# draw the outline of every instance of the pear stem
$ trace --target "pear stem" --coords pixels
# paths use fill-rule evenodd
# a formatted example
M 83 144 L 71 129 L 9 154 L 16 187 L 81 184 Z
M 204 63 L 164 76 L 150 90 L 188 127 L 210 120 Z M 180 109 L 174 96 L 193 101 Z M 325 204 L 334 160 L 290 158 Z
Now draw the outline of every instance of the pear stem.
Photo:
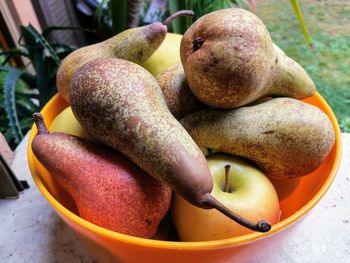
M 207 193 L 205 197 L 206 201 L 206 205 L 207 205 L 212 208 L 216 209 L 225 215 L 239 224 L 254 231 L 261 232 L 268 232 L 271 228 L 271 224 L 265 220 L 261 220 L 256 223 L 249 220 L 238 215 L 226 207 L 213 196 L 209 193 Z
M 229 174 L 231 165 L 227 164 L 226 166 L 225 164 L 225 178 L 224 187 L 223 191 L 229 193 Z
M 167 18 L 166 17 L 165 21 L 162 23 L 167 26 L 176 18 L 180 16 L 193 16 L 194 14 L 195 13 L 191 10 L 182 10 L 178 11 L 171 15 Z
M 32 116 L 32 118 L 36 125 L 38 130 L 38 134 L 47 134 L 49 133 L 44 121 L 43 116 L 42 117 L 41 113 L 34 113 Z

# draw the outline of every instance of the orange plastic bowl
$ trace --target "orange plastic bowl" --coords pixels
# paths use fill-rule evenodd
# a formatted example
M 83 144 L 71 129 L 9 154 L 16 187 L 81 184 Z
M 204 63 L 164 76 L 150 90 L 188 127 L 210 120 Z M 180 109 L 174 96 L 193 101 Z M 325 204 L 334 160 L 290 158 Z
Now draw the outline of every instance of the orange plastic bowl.
M 328 157 L 316 171 L 302 178 L 277 182 L 273 182 L 279 195 L 282 213 L 280 222 L 272 227 L 269 233 L 253 233 L 242 236 L 215 241 L 199 242 L 177 242 L 163 241 L 139 238 L 111 231 L 90 223 L 76 215 L 73 202 L 55 182 L 52 177 L 38 161 L 33 154 L 31 147 L 32 140 L 38 130 L 33 126 L 30 135 L 28 147 L 28 157 L 31 173 L 36 184 L 40 191 L 57 213 L 78 236 L 100 262 L 212 262 L 254 262 L 262 257 L 263 252 L 272 248 L 276 248 L 282 239 L 288 236 L 288 232 L 292 230 L 297 224 L 320 200 L 328 190 L 334 179 L 340 162 L 341 152 L 341 137 L 340 130 L 333 112 L 319 93 L 314 95 L 304 101 L 322 109 L 329 117 L 333 125 L 336 137 L 335 145 Z M 57 95 L 47 103 L 42 112 L 48 126 L 53 120 L 67 105 L 60 96 Z

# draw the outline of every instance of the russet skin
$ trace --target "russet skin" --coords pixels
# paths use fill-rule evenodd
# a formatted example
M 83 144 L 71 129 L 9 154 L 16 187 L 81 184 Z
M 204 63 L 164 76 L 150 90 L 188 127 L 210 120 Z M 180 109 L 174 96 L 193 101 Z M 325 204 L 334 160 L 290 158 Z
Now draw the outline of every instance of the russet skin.
M 261 219 L 258 223 L 251 222 L 239 216 L 225 207 L 210 194 L 213 186 L 213 182 L 206 159 L 200 149 L 180 123 L 176 120 L 167 107 L 162 91 L 154 77 L 146 70 L 135 63 L 115 58 L 107 58 L 94 60 L 82 66 L 75 74 L 71 83 L 70 99 L 72 110 L 78 120 L 87 132 L 103 143 L 121 152 L 133 162 L 148 173 L 171 187 L 176 192 L 192 204 L 204 208 L 215 208 L 227 216 L 245 226 L 257 231 L 269 231 L 270 225 Z
M 210 109 L 199 111 L 187 116 L 181 120 L 182 124 L 196 142 L 201 146 L 227 153 L 247 158 L 253 162 L 270 178 L 277 179 L 295 178 L 307 175 L 319 167 L 333 148 L 335 137 L 333 127 L 327 115 L 317 107 L 293 98 L 276 98 L 251 106 L 246 106 L 230 110 Z
M 286 96 L 301 99 L 311 96 L 315 91 L 315 84 L 300 65 L 287 56 L 273 43 L 269 34 L 263 23 L 257 16 L 250 12 L 239 8 L 230 8 L 213 12 L 202 17 L 195 21 L 183 36 L 180 48 L 180 55 L 188 83 L 195 96 L 208 105 L 213 107 L 230 109 L 244 105 L 265 96 Z
M 183 68 L 180 62 L 165 70 L 156 76 L 156 80 L 161 88 L 168 107 L 170 111 L 176 119 L 180 119 L 191 113 L 192 113 L 198 110 L 206 108 L 206 105 L 196 98 L 193 94 L 187 83 Z

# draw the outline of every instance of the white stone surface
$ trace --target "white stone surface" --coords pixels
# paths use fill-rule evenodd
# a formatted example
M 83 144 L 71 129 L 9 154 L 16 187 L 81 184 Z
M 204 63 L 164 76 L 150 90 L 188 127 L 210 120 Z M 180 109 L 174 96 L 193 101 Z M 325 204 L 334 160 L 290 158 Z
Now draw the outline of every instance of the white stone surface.
M 88 263 L 97 262 L 81 244 L 74 234 L 56 214 L 39 192 L 32 179 L 28 167 L 26 153 L 28 135 L 18 148 L 12 167 L 19 179 L 29 181 L 30 189 L 24 191 L 18 200 L 0 200 L 0 263 L 19 263 L 23 262 L 38 263 Z M 336 179 L 328 192 L 320 202 L 294 231 L 283 241 L 282 248 L 277 251 L 265 251 L 260 262 L 279 263 L 322 263 L 337 262 L 346 263 L 350 261 L 350 134 L 342 134 L 343 144 L 342 160 Z

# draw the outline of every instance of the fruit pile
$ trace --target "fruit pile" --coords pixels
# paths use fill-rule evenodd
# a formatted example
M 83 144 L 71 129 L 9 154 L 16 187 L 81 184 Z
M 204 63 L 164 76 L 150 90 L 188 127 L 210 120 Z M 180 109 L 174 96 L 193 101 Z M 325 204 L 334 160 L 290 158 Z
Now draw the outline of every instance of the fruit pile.
M 301 66 L 283 53 L 272 41 L 262 21 L 252 13 L 238 8 L 215 11 L 200 18 L 191 26 L 181 39 L 180 51 L 181 63 L 164 63 L 164 70 L 154 76 L 141 66 L 161 45 L 167 33 L 167 24 L 180 15 L 191 15 L 191 11 L 179 11 L 164 22 L 127 30 L 106 41 L 74 51 L 62 62 L 57 75 L 58 93 L 71 105 L 56 118 L 49 132 L 40 113 L 32 115 L 39 131 L 32 143 L 33 152 L 61 186 L 73 197 L 81 217 L 95 224 L 121 233 L 148 238 L 170 238 L 158 233 L 166 221 L 165 232 L 170 232 L 169 227 L 174 224 L 180 241 L 194 241 L 220 239 L 244 234 L 254 231 L 266 232 L 279 220 L 280 212 L 278 197 L 270 179 L 286 180 L 307 175 L 319 167 L 331 151 L 335 141 L 334 129 L 326 114 L 319 109 L 300 100 L 314 95 L 315 85 Z

